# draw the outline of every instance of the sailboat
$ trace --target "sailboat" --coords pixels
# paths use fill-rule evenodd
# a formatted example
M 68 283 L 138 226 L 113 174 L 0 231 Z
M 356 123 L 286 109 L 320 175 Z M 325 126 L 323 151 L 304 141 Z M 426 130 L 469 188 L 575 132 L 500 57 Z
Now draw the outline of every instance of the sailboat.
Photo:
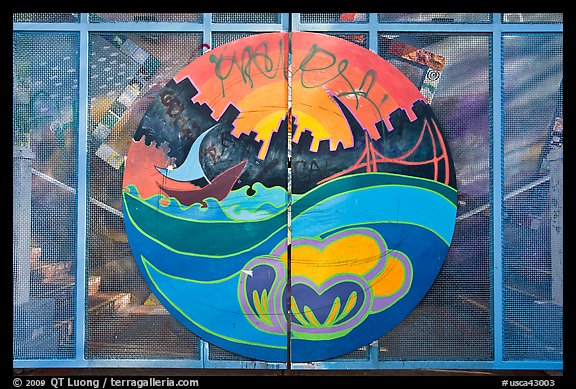
M 158 187 L 169 196 L 175 198 L 183 205 L 188 206 L 196 203 L 200 203 L 206 206 L 205 199 L 210 198 L 214 198 L 220 201 L 224 199 L 230 192 L 247 165 L 247 159 L 221 173 L 212 180 L 207 177 L 200 163 L 200 148 L 202 141 L 210 131 L 217 127 L 221 123 L 217 123 L 199 135 L 192 145 L 189 152 L 184 161 L 180 166 L 174 169 L 155 167 L 157 171 L 167 178 L 166 182 L 157 182 Z M 186 182 L 190 183 L 190 188 L 186 189 L 171 187 L 170 181 Z M 209 183 L 205 186 L 200 188 L 190 182 L 201 179 L 203 178 Z

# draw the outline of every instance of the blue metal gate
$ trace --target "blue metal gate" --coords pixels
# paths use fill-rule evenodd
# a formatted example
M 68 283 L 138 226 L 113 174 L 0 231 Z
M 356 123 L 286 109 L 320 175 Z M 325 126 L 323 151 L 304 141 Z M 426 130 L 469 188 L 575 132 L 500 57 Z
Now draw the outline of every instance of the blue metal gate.
M 170 316 L 147 287 L 136 267 L 126 240 L 120 198 L 124 157 L 135 127 L 162 86 L 187 64 L 212 48 L 249 35 L 274 31 L 312 31 L 337 36 L 372 50 L 401 70 L 428 99 L 443 126 L 453 155 L 459 190 L 457 222 L 451 249 L 440 275 L 423 300 L 401 324 L 376 341 L 346 355 L 326 361 L 290 364 L 291 369 L 522 369 L 563 370 L 563 244 L 562 139 L 563 14 L 487 14 L 285 13 L 71 14 L 13 13 L 13 185 L 14 367 L 166 367 L 286 369 L 287 364 L 256 361 L 223 350 L 198 338 Z

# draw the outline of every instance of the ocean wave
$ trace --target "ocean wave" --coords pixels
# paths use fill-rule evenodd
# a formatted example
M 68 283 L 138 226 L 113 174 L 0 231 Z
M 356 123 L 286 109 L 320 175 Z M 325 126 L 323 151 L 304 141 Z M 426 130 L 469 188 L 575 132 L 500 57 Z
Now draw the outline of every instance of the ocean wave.
M 260 183 L 255 183 L 252 187 L 253 195 L 248 194 L 250 187 L 246 186 L 230 192 L 228 196 L 221 201 L 214 198 L 207 198 L 202 201 L 205 203 L 196 203 L 189 206 L 184 206 L 175 198 L 160 193 L 141 200 L 157 209 L 179 218 L 194 220 L 233 221 L 252 221 L 261 220 L 285 212 L 288 206 L 288 194 L 285 188 L 278 186 L 269 188 Z M 140 197 L 137 187 L 131 184 L 126 187 L 127 193 Z

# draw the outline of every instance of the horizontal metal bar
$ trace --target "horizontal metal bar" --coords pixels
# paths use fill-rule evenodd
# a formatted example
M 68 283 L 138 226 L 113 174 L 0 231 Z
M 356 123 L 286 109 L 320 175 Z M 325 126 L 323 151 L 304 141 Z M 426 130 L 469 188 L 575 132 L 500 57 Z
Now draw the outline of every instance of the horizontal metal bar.
M 105 23 L 27 23 L 17 22 L 13 24 L 13 30 L 32 31 L 75 31 L 80 29 L 80 26 L 85 26 L 89 32 L 107 31 L 116 32 L 203 32 L 204 23 L 198 23 L 188 22 L 184 23 L 180 22 L 127 22 Z
M 217 360 L 205 360 L 203 367 L 207 369 L 247 369 L 274 370 L 287 369 L 287 363 L 276 363 L 260 361 L 239 361 Z
M 374 32 L 374 25 L 378 32 L 423 32 L 446 33 L 489 33 L 495 30 L 493 23 L 456 24 L 448 23 L 389 23 L 365 24 L 359 23 L 353 24 L 337 23 L 299 23 L 301 31 L 316 31 L 321 32 L 343 31 L 353 32 L 367 31 Z M 557 33 L 563 31 L 563 24 L 525 24 L 502 24 L 501 29 L 502 33 L 515 33 L 519 32 L 530 33 L 539 32 L 537 33 L 548 32 Z
M 202 32 L 205 28 L 206 24 L 189 22 L 184 23 L 180 22 L 175 23 L 169 22 L 129 22 L 107 23 L 88 23 L 84 24 L 74 23 L 27 23 L 17 22 L 13 24 L 13 31 L 78 31 L 81 25 L 86 27 L 89 32 Z M 210 23 L 211 29 L 215 31 L 253 32 L 282 31 L 283 29 L 282 23 L 267 24 L 261 23 L 242 24 L 238 23 L 233 24 L 227 23 Z
M 237 23 L 231 24 L 233 23 L 211 23 L 211 29 L 214 33 L 215 31 L 222 32 L 248 32 L 252 33 L 257 32 L 266 32 L 281 31 L 285 30 L 282 23 L 272 24 L 265 24 L 253 23 L 249 24 Z
M 78 23 L 53 23 L 19 22 L 13 22 L 13 30 L 16 31 L 79 31 L 84 24 Z
M 77 360 L 51 359 L 49 360 L 13 360 L 13 368 L 57 368 L 62 367 L 85 368 L 107 367 L 122 368 L 202 368 L 201 360 L 187 359 L 91 359 Z
M 563 23 L 501 23 L 501 33 L 506 34 L 517 32 L 528 33 L 563 33 Z
M 292 370 L 372 370 L 376 369 L 385 370 L 442 369 L 461 370 L 563 370 L 563 361 L 546 361 L 534 360 L 497 362 L 493 361 L 454 361 L 450 360 L 436 361 L 422 360 L 424 361 L 330 361 L 307 363 L 291 363 Z M 148 368 L 193 368 L 258 369 L 277 370 L 287 368 L 285 363 L 271 363 L 259 361 L 216 361 L 212 360 L 203 362 L 195 359 L 91 359 L 81 360 L 51 359 L 49 360 L 13 360 L 13 368 L 46 368 L 69 367 L 81 368 L 85 367 Z
M 13 31 L 79 31 L 84 26 L 91 32 L 105 31 L 116 32 L 202 32 L 208 23 L 212 31 L 249 32 L 282 31 L 283 27 L 282 23 L 224 23 L 200 22 L 123 22 L 101 23 L 49 23 L 27 22 L 13 22 Z M 343 23 L 305 23 L 299 22 L 300 31 L 335 32 L 431 32 L 440 33 L 445 32 L 458 33 L 487 33 L 494 32 L 494 23 Z M 563 23 L 501 23 L 501 30 L 502 34 L 515 33 L 563 33 Z
M 121 368 L 125 367 L 130 368 L 136 367 L 141 368 L 151 367 L 152 368 L 204 368 L 208 369 L 212 368 L 229 369 L 260 369 L 273 370 L 286 369 L 286 363 L 272 363 L 260 361 L 236 361 L 214 360 L 202 361 L 199 359 L 90 359 L 80 360 L 51 359 L 49 360 L 14 360 L 13 365 L 14 368 L 35 368 L 40 367 L 44 368 L 65 367 L 117 367 Z
M 350 370 L 393 369 L 406 370 L 421 369 L 440 369 L 463 370 L 563 370 L 563 361 L 508 361 L 504 362 L 490 361 L 457 361 L 447 360 L 439 361 L 423 360 L 421 361 L 391 361 L 365 362 L 334 362 L 330 361 L 307 363 L 292 363 L 292 369 L 297 370 L 320 370 L 345 369 Z

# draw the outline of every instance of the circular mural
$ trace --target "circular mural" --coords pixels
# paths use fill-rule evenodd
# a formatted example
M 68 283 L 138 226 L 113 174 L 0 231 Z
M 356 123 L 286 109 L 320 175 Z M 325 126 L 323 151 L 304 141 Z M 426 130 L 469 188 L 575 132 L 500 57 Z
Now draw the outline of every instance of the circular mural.
M 373 342 L 400 323 L 422 299 L 435 280 L 446 258 L 455 226 L 457 194 L 453 163 L 436 116 L 419 91 L 399 70 L 373 52 L 347 41 L 321 33 L 260 33 L 215 48 L 189 64 L 162 88 L 136 129 L 126 158 L 123 186 L 123 211 L 128 239 L 136 261 L 151 290 L 173 316 L 201 338 L 228 351 L 259 360 L 278 362 L 307 362 L 337 357 Z

